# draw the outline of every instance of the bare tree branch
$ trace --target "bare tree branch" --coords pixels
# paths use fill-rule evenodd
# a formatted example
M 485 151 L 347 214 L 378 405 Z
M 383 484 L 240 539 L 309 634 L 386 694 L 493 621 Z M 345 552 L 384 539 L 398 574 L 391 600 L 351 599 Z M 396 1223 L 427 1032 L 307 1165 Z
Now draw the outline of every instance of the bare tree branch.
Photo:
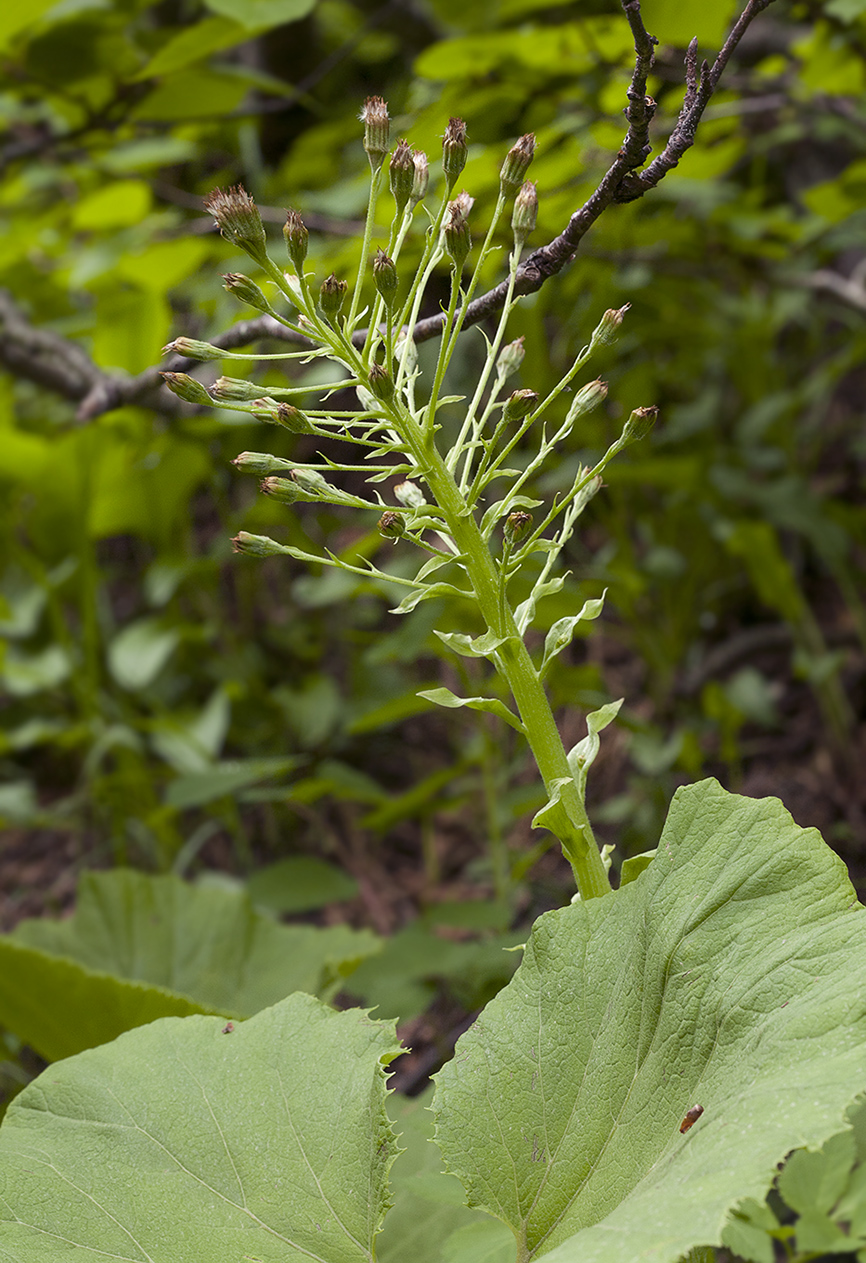
M 642 171 L 650 152 L 649 129 L 657 104 L 645 91 L 657 40 L 646 31 L 638 0 L 620 0 L 634 40 L 635 62 L 624 111 L 629 127 L 615 159 L 584 206 L 573 214 L 562 233 L 532 254 L 519 267 L 514 292 L 523 296 L 537 291 L 572 260 L 585 234 L 610 205 L 633 201 L 655 187 L 693 145 L 700 120 L 730 58 L 749 26 L 775 0 L 749 0 L 711 67 L 706 60 L 698 69 L 697 40 L 691 42 L 685 56 L 686 93 L 680 113 L 662 152 Z M 136 404 L 173 416 L 187 409 L 164 387 L 157 367 L 130 378 L 104 372 L 91 362 L 77 345 L 55 333 L 33 327 L 10 297 L 0 290 L 0 362 L 17 375 L 37 383 L 78 404 L 77 418 L 84 422 L 114 407 Z M 227 351 L 265 339 L 312 346 L 266 314 L 240 322 L 211 341 Z M 470 302 L 463 325 L 472 325 L 502 309 L 508 285 L 504 282 Z M 415 324 L 415 341 L 426 341 L 440 334 L 446 317 L 440 312 Z M 176 372 L 188 369 L 191 362 L 177 355 L 162 369 Z M 362 345 L 367 331 L 356 332 L 353 339 Z

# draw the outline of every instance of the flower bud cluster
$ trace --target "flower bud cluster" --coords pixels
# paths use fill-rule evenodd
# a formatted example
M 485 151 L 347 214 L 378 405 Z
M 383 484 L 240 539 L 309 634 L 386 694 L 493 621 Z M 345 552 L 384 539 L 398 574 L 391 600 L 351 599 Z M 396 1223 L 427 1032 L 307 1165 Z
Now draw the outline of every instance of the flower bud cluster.
M 534 155 L 535 145 L 535 135 L 530 133 L 521 137 L 509 151 L 503 163 L 500 174 L 500 190 L 503 196 L 514 196 L 520 189 Z
M 390 159 L 389 168 L 390 189 L 396 205 L 397 217 L 401 216 L 411 199 L 415 180 L 415 167 L 411 146 L 402 138 L 398 142 Z
M 330 322 L 336 320 L 343 307 L 348 287 L 346 281 L 340 280 L 332 273 L 321 285 L 319 293 L 318 305 L 320 313 Z
M 621 309 L 610 309 L 605 312 L 593 333 L 591 341 L 591 347 L 611 345 L 618 337 L 625 314 L 630 309 L 630 304 L 625 304 Z
M 271 306 L 260 287 L 245 274 L 230 273 L 223 276 L 226 291 L 231 293 L 241 301 L 266 314 L 274 314 Z
M 289 550 L 268 537 L 252 534 L 241 530 L 238 535 L 232 539 L 233 548 L 236 553 L 246 554 L 261 557 L 284 554 Z
M 397 270 L 393 261 L 380 247 L 377 251 L 373 264 L 373 276 L 376 287 L 386 307 L 390 310 L 394 306 L 398 284 Z
M 448 193 L 452 191 L 457 180 L 465 167 L 468 155 L 467 135 L 465 122 L 461 118 L 451 117 L 443 138 L 443 147 L 442 166 Z
M 402 514 L 393 510 L 387 510 L 379 519 L 377 526 L 379 531 L 384 537 L 396 539 L 404 535 L 406 531 L 406 524 Z
M 458 272 L 462 269 L 471 247 L 471 238 L 466 216 L 469 207 L 465 208 L 467 201 L 470 207 L 473 200 L 462 194 L 460 198 L 448 203 L 443 220 L 443 231 L 446 250 Z
M 524 336 L 520 337 L 502 348 L 497 359 L 496 369 L 499 380 L 504 381 L 518 371 L 525 357 Z
M 512 228 L 516 245 L 521 249 L 526 239 L 534 230 L 537 222 L 538 206 L 538 200 L 536 186 L 532 181 L 524 181 L 515 199 L 512 217 Z
M 580 417 L 588 413 L 606 398 L 608 391 L 608 383 L 597 379 L 584 385 L 575 395 L 567 415 L 567 421 L 574 422 Z
M 226 352 L 215 345 L 184 337 L 178 337 L 162 348 L 162 354 L 167 355 L 172 353 L 202 362 L 226 358 Z
M 260 419 L 279 425 L 293 433 L 302 434 L 315 432 L 315 428 L 306 416 L 297 408 L 292 405 L 282 401 L 277 401 L 269 397 L 262 397 L 255 400 L 253 404 L 253 410 Z
M 224 238 L 244 251 L 260 265 L 264 265 L 267 259 L 267 239 L 259 211 L 250 195 L 240 185 L 225 190 L 217 189 L 206 198 L 204 204 L 206 210 L 212 215 Z
M 186 402 L 201 405 L 212 405 L 213 401 L 207 389 L 193 377 L 183 373 L 163 372 L 161 375 L 169 389 L 178 397 Z
M 378 96 L 370 96 L 366 101 L 360 115 L 361 120 L 364 124 L 364 146 L 373 172 L 378 171 L 388 153 L 390 130 L 390 121 L 387 106 L 384 100 Z
M 511 422 L 524 419 L 539 401 L 539 395 L 532 389 L 522 389 L 513 392 L 504 403 L 503 410 L 503 419 L 507 422 Z
M 290 208 L 287 212 L 286 223 L 283 228 L 283 232 L 289 256 L 298 275 L 302 275 L 303 265 L 307 255 L 309 236 L 308 231 L 299 213 Z
M 638 441 L 649 435 L 655 424 L 658 413 L 658 407 L 654 406 L 636 408 L 630 415 L 625 424 L 622 435 L 623 444 Z

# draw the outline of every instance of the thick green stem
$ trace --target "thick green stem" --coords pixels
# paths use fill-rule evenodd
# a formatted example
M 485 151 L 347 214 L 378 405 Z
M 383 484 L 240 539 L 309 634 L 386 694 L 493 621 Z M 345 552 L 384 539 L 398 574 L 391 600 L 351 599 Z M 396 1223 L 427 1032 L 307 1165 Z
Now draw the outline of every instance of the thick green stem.
M 553 797 L 559 789 L 559 801 L 544 825 L 557 835 L 573 870 L 580 895 L 585 899 L 608 894 L 611 888 L 582 798 L 569 767 L 566 754 L 543 684 L 517 628 L 510 607 L 500 602 L 500 576 L 474 516 L 466 513 L 466 503 L 440 453 L 398 405 L 393 407 L 393 420 L 421 468 L 457 546 L 487 627 L 505 640 L 497 652 L 497 667 L 515 699 L 528 741 L 548 793 Z

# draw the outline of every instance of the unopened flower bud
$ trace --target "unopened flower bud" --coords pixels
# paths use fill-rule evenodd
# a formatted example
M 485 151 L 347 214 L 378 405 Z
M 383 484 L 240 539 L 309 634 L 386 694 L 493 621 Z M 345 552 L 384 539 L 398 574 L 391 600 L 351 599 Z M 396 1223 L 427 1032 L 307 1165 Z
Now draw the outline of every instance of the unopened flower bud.
M 303 220 L 297 211 L 289 208 L 283 231 L 288 253 L 297 273 L 301 275 L 304 261 L 307 255 L 309 235 Z
M 348 286 L 344 280 L 340 280 L 332 273 L 322 284 L 320 288 L 318 304 L 321 314 L 328 320 L 332 322 L 339 316 L 346 296 Z
M 630 309 L 630 304 L 625 304 L 621 309 L 607 309 L 592 336 L 591 343 L 596 346 L 612 344 L 618 336 L 625 314 Z
M 283 401 L 277 401 L 267 397 L 255 399 L 253 410 L 258 418 L 279 425 L 293 433 L 314 433 L 314 427 L 307 417 L 297 408 L 290 404 Z
M 415 483 L 407 480 L 394 487 L 394 494 L 399 503 L 409 508 L 418 509 L 427 503 L 422 491 Z
M 651 433 L 658 415 L 658 408 L 654 406 L 637 408 L 631 413 L 624 426 L 622 437 L 625 443 L 629 443 L 639 441 Z
M 234 552 L 263 557 L 282 554 L 287 552 L 286 548 L 268 537 L 252 534 L 241 530 L 238 535 L 232 539 Z
M 166 355 L 174 353 L 199 361 L 208 361 L 226 358 L 226 352 L 215 345 L 184 337 L 179 337 L 162 348 L 162 353 Z
M 516 421 L 525 418 L 538 402 L 538 393 L 530 389 L 521 389 L 513 392 L 504 403 L 503 412 L 503 419 L 508 422 Z
M 261 398 L 261 385 L 250 381 L 222 376 L 214 384 L 211 389 L 211 393 L 214 399 L 232 401 L 253 401 Z
M 226 190 L 217 189 L 206 198 L 204 204 L 206 210 L 212 215 L 224 238 L 243 250 L 263 266 L 267 259 L 267 239 L 259 211 L 250 195 L 240 185 Z
M 293 468 L 290 473 L 290 477 L 299 488 L 310 495 L 318 497 L 336 489 L 332 487 L 318 471 L 299 468 Z
M 169 389 L 176 395 L 184 401 L 195 404 L 212 406 L 213 402 L 206 388 L 194 378 L 184 373 L 163 372 L 161 375 Z
M 391 538 L 396 539 L 404 535 L 406 530 L 406 525 L 401 514 L 393 510 L 389 510 L 382 514 L 378 521 L 377 526 L 380 533 L 387 538 Z
M 377 251 L 373 264 L 373 277 L 378 292 L 389 310 L 393 306 L 398 286 L 398 279 L 395 265 L 392 259 L 380 247 Z
M 460 272 L 471 247 L 471 239 L 468 225 L 465 215 L 457 201 L 448 202 L 443 221 L 443 230 L 446 250 L 453 262 L 456 270 Z
M 292 467 L 290 462 L 266 453 L 252 452 L 242 452 L 231 462 L 240 472 L 252 474 L 262 477 L 285 471 L 289 471 Z
M 443 151 L 442 166 L 446 181 L 447 191 L 450 193 L 463 170 L 467 161 L 468 151 L 466 128 L 465 122 L 459 118 L 451 117 L 443 138 Z
M 401 216 L 412 196 L 415 174 L 415 170 L 411 146 L 402 138 L 397 144 L 391 157 L 389 165 L 390 189 L 395 201 L 397 216 Z
M 380 96 L 372 96 L 367 99 L 361 112 L 361 120 L 364 124 L 364 144 L 373 172 L 377 171 L 381 166 L 388 151 L 390 128 L 390 122 L 386 103 Z
M 528 512 L 521 510 L 512 513 L 507 517 L 504 526 L 504 536 L 508 544 L 513 544 L 517 542 L 525 535 L 533 520 L 532 515 Z
M 536 186 L 532 181 L 525 181 L 521 187 L 515 199 L 512 221 L 512 228 L 516 242 L 522 246 L 526 239 L 534 230 L 536 226 L 538 210 L 538 200 Z
M 535 147 L 535 135 L 530 133 L 522 136 L 508 152 L 502 166 L 500 176 L 500 189 L 503 196 L 513 196 L 519 191 L 533 158 Z
M 272 314 L 272 308 L 260 287 L 248 277 L 242 274 L 229 273 L 223 276 L 225 290 L 231 293 L 241 301 L 264 313 Z
M 413 156 L 414 175 L 411 196 L 411 202 L 413 206 L 423 200 L 426 195 L 429 181 L 429 171 L 427 155 L 422 151 L 414 151 Z
M 273 476 L 264 479 L 260 485 L 262 492 L 272 498 L 284 504 L 293 504 L 305 498 L 300 488 L 290 479 Z
M 593 409 L 605 399 L 608 393 L 608 384 L 600 380 L 596 380 L 586 384 L 576 393 L 566 418 L 573 422 Z
M 371 392 L 376 399 L 383 402 L 387 402 L 391 400 L 394 394 L 394 384 L 392 378 L 385 368 L 375 362 L 371 367 L 369 373 L 369 387 Z
M 499 354 L 496 367 L 498 376 L 502 382 L 516 372 L 519 368 L 525 356 L 524 336 L 521 336 L 514 341 L 504 346 Z

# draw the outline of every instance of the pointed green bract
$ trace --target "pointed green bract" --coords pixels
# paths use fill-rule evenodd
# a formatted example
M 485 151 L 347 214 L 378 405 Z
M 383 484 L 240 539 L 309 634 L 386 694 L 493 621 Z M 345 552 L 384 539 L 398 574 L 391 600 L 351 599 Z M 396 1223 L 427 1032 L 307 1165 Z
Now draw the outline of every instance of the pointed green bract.
M 22 922 L 11 936 L 0 936 L 0 1022 L 51 1061 L 115 1038 L 123 1031 L 160 1017 L 212 1012 L 245 1018 L 300 989 L 329 996 L 362 959 L 380 950 L 381 941 L 369 931 L 354 931 L 347 927 L 285 926 L 255 911 L 246 893 L 206 885 L 194 886 L 173 876 L 154 877 L 121 868 L 108 873 L 87 873 L 81 878 L 75 915 L 63 921 L 37 920 Z
M 245 1258 L 267 1263 L 317 1259 L 331 1263 L 371 1263 L 374 1238 L 388 1205 L 388 1171 L 398 1148 L 385 1109 L 385 1067 L 399 1051 L 392 1024 L 372 1021 L 362 1010 L 336 1013 L 308 995 L 296 994 L 231 1029 L 219 1018 L 164 1019 L 48 1069 L 15 1100 L 0 1131 L 0 1258 L 21 1263 L 96 1263 L 109 1258 L 158 1263 L 224 1263 Z
M 525 1259 L 549 1253 L 550 1263 L 674 1263 L 693 1246 L 718 1243 L 727 1211 L 746 1196 L 761 1199 L 789 1150 L 822 1142 L 845 1127 L 845 1110 L 866 1081 L 866 921 L 841 862 L 812 830 L 799 829 L 778 801 L 736 798 L 709 781 L 677 792 L 654 860 L 640 877 L 612 896 L 547 914 L 537 923 L 515 978 L 458 1044 L 454 1060 L 440 1073 L 436 1099 L 437 1137 L 449 1167 L 467 1187 L 470 1205 L 487 1210 L 511 1225 Z M 704 1113 L 685 1134 L 679 1130 L 686 1111 L 700 1103 Z

